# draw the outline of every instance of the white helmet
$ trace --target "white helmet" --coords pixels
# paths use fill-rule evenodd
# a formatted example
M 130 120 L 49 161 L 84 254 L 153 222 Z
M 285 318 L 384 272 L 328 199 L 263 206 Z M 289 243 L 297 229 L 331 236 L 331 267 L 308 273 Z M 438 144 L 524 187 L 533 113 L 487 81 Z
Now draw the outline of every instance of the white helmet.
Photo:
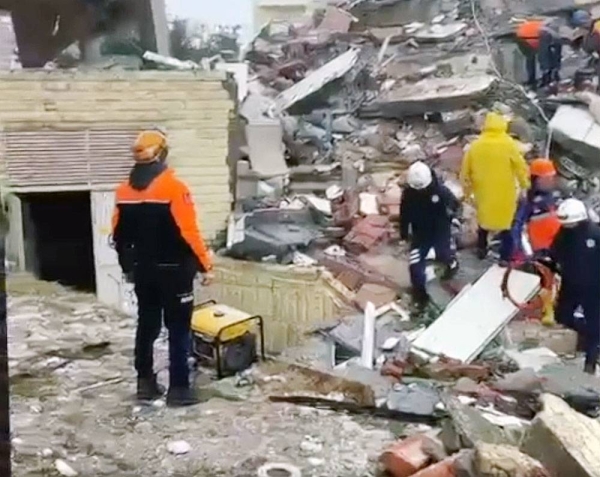
M 431 168 L 421 161 L 417 161 L 410 166 L 408 170 L 407 180 L 408 184 L 411 188 L 420 190 L 425 188 L 429 186 L 433 181 Z
M 579 200 L 570 198 L 565 200 L 559 205 L 557 213 L 559 221 L 563 225 L 572 225 L 583 221 L 588 220 L 588 213 L 585 204 Z
M 338 185 L 333 185 L 329 187 L 328 187 L 325 193 L 327 199 L 331 201 L 331 200 L 335 200 L 343 196 L 344 192 L 342 188 Z

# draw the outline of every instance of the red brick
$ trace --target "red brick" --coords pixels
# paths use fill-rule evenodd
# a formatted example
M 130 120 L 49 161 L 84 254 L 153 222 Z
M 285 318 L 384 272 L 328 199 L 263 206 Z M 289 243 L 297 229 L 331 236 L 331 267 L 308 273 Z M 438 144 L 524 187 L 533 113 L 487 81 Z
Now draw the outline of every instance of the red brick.
M 455 462 L 455 458 L 448 458 L 438 463 L 424 469 L 413 475 L 413 477 L 456 477 L 455 468 L 454 466 Z
M 409 477 L 416 474 L 419 470 L 425 468 L 430 461 L 430 457 L 424 452 L 423 447 L 427 437 L 424 435 L 416 435 L 398 442 L 382 454 L 380 459 L 386 471 L 393 477 Z

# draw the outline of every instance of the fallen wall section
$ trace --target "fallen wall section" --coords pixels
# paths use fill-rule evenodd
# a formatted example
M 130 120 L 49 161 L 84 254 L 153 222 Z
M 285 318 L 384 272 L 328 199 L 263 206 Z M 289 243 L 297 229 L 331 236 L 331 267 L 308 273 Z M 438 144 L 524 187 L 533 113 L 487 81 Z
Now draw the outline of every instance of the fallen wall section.
M 327 272 L 315 267 L 302 268 L 240 261 L 218 257 L 215 268 L 215 284 L 208 289 L 197 289 L 196 301 L 212 299 L 252 314 L 262 315 L 265 320 L 266 346 L 269 352 L 279 352 L 290 346 L 298 345 L 304 340 L 306 332 L 314 328 L 315 324 L 343 315 L 346 302 L 342 292 L 336 289 L 335 282 Z

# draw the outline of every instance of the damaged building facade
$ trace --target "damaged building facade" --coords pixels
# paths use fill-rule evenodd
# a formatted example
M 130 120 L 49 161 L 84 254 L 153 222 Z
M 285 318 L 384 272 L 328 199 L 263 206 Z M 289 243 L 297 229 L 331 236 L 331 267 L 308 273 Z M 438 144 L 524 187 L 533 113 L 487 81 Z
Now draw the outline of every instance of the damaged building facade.
M 163 127 L 171 140 L 170 163 L 189 185 L 199 208 L 199 221 L 208 240 L 212 240 L 226 225 L 226 219 L 231 207 L 230 174 L 227 162 L 229 120 L 235 103 L 225 85 L 225 76 L 219 73 L 135 72 L 51 72 L 13 73 L 0 75 L 0 122 L 2 129 L 0 136 L 3 192 L 10 211 L 11 231 L 8 243 L 8 259 L 16 269 L 34 272 L 40 278 L 96 292 L 101 302 L 121 307 L 131 294 L 123 285 L 115 253 L 110 244 L 111 220 L 116 185 L 126 178 L 132 165 L 130 147 L 140 128 Z

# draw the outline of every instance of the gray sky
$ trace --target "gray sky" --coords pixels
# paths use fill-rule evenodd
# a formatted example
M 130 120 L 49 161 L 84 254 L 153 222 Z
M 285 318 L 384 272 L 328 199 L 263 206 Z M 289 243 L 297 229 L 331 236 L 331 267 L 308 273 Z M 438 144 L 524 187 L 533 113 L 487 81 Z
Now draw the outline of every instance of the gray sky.
M 252 20 L 252 0 L 167 0 L 167 8 L 170 14 L 178 17 L 195 19 L 210 24 L 239 24 L 251 26 Z

